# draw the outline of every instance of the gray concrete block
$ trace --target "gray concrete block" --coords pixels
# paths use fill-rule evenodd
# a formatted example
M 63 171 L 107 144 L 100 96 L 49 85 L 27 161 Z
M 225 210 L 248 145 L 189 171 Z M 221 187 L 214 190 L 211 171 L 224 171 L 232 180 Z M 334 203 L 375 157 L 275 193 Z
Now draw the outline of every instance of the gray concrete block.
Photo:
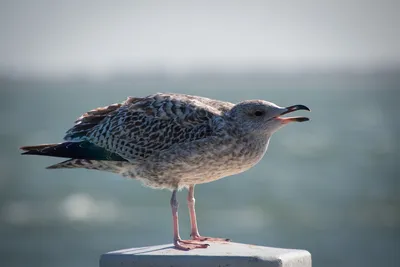
M 311 255 L 308 251 L 302 250 L 286 249 L 260 246 L 228 242 L 226 243 L 214 243 L 210 242 L 210 247 L 203 249 L 198 249 L 187 251 L 182 251 L 174 249 L 172 244 L 135 248 L 126 249 L 110 252 L 102 255 L 100 261 L 100 267 L 122 267 L 126 266 L 139 267 L 237 267 L 307 267 L 311 267 Z

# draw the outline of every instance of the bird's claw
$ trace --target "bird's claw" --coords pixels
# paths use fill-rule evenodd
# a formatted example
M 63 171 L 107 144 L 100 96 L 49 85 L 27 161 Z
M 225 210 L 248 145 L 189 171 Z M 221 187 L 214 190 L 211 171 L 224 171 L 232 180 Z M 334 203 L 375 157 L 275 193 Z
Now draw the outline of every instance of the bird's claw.
M 176 249 L 188 251 L 188 250 L 200 248 L 205 248 L 209 247 L 209 244 L 201 244 L 195 241 L 199 241 L 197 240 L 183 240 L 179 239 L 174 241 L 174 245 Z
M 201 236 L 198 234 L 192 234 L 190 235 L 192 239 L 192 240 L 201 241 L 201 242 L 203 241 L 220 242 L 229 242 L 232 240 L 228 238 L 223 238 L 207 237 Z

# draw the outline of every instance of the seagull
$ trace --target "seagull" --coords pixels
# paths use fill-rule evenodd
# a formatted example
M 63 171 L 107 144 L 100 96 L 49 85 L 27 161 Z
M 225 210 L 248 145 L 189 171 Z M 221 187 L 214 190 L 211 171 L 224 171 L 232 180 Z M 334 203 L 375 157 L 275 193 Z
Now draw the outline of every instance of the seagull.
M 169 93 L 158 93 L 144 97 L 128 97 L 124 102 L 90 110 L 76 120 L 74 126 L 67 131 L 63 142 L 55 144 L 46 144 L 21 147 L 25 155 L 39 155 L 65 158 L 69 159 L 46 168 L 50 169 L 71 168 L 83 168 L 110 172 L 140 181 L 148 187 L 159 189 L 168 189 L 172 191 L 170 202 L 173 221 L 173 242 L 176 249 L 185 250 L 209 247 L 208 242 L 226 242 L 231 240 L 224 238 L 216 238 L 201 236 L 198 229 L 195 208 L 194 186 L 210 182 L 248 170 L 259 162 L 267 150 L 270 139 L 274 132 L 292 122 L 300 122 L 309 121 L 308 117 L 282 117 L 282 115 L 300 110 L 311 111 L 308 107 L 301 105 L 282 107 L 264 100 L 248 100 L 235 104 L 198 96 Z M 188 189 L 187 201 L 191 225 L 191 239 L 183 240 L 179 233 L 177 192 L 184 188 Z

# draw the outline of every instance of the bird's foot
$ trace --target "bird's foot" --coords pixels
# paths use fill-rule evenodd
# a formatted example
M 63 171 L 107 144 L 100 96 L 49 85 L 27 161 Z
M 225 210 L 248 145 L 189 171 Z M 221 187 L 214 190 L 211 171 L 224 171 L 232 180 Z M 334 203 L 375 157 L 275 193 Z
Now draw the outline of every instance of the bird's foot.
M 195 241 L 198 241 L 196 240 L 186 240 L 176 239 L 178 240 L 174 240 L 174 245 L 176 249 L 183 250 L 187 251 L 188 250 L 200 248 L 206 248 L 210 245 L 208 244 L 201 244 Z
M 203 241 L 220 242 L 229 242 L 232 241 L 228 238 L 223 238 L 207 237 L 201 236 L 198 234 L 191 234 L 192 241 L 193 240 L 199 241 Z

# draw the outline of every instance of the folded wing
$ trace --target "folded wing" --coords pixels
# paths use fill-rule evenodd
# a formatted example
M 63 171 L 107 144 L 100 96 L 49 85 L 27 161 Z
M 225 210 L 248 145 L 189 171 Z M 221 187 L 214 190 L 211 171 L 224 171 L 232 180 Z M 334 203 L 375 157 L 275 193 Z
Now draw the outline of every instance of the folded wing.
M 66 141 L 88 141 L 113 153 L 117 154 L 130 161 L 144 160 L 149 156 L 167 149 L 176 144 L 188 142 L 205 138 L 216 134 L 220 127 L 217 122 L 223 113 L 231 108 L 233 104 L 225 102 L 220 102 L 224 105 L 215 104 L 215 100 L 176 94 L 157 94 L 142 98 L 128 98 L 125 102 L 90 111 L 81 116 L 76 122 L 75 126 L 68 131 L 65 137 Z

